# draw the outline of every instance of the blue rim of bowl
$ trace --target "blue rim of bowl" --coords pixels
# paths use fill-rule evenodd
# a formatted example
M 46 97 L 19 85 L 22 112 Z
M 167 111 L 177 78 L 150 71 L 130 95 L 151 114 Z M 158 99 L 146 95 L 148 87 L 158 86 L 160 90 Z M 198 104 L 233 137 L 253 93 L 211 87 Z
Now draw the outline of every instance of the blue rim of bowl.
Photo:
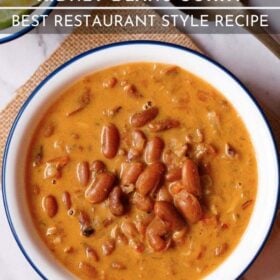
M 25 27 L 22 29 L 12 34 L 6 34 L 8 35 L 0 39 L 0 45 L 11 41 L 16 39 L 20 37 L 29 32 L 35 28 L 35 26 L 32 26 L 32 22 L 29 26 Z M 39 21 L 40 24 L 42 21 L 42 16 L 47 15 L 49 15 L 51 12 L 53 10 L 49 8 L 52 7 L 56 6 L 58 2 L 57 1 L 59 0 L 53 0 L 49 5 L 43 13 L 38 16 L 40 16 Z M 1 33 L 1 29 L 0 31 Z
M 10 214 L 6 193 L 6 185 L 5 181 L 6 173 L 6 163 L 10 144 L 14 131 L 21 116 L 32 99 L 47 82 L 58 73 L 65 68 L 78 60 L 90 54 L 114 47 L 120 46 L 140 44 L 164 46 L 181 50 L 191 53 L 211 63 L 221 69 L 237 83 L 238 83 L 258 109 L 269 131 L 273 145 L 274 151 L 276 156 L 278 188 L 277 191 L 277 199 L 271 223 L 263 241 L 258 250 L 250 262 L 237 277 L 238 280 L 250 267 L 254 262 L 262 250 L 271 232 L 275 219 L 279 202 L 279 192 L 280 184 L 279 179 L 280 167 L 279 163 L 280 161 L 276 143 L 272 131 L 271 127 L 262 109 L 256 100 L 249 91 L 238 79 L 238 78 L 223 66 L 217 62 L 198 52 L 185 47 L 170 43 L 158 41 L 146 40 L 136 40 L 134 41 L 126 41 L 113 43 L 92 49 L 74 57 L 59 67 L 46 77 L 34 90 L 21 107 L 14 121 L 9 133 L 5 147 L 4 152 L 2 166 L 2 194 L 6 216 L 13 236 L 23 255 L 32 267 L 42 279 L 47 279 L 37 266 L 32 261 L 23 247 L 14 227 Z

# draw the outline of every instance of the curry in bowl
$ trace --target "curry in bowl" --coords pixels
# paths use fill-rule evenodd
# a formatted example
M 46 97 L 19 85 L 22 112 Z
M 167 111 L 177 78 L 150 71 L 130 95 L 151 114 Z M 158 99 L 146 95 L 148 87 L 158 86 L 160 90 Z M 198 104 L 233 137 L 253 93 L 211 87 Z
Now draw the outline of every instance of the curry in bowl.
M 94 73 L 81 79 L 66 89 L 43 117 L 34 134 L 29 150 L 26 167 L 26 185 L 29 208 L 39 235 L 58 261 L 80 279 L 149 279 L 152 274 L 154 279 L 200 279 L 218 267 L 234 249 L 240 240 L 250 219 L 257 191 L 257 167 L 253 147 L 244 124 L 231 104 L 212 86 L 190 73 L 176 66 L 153 63 L 131 63 L 110 68 Z

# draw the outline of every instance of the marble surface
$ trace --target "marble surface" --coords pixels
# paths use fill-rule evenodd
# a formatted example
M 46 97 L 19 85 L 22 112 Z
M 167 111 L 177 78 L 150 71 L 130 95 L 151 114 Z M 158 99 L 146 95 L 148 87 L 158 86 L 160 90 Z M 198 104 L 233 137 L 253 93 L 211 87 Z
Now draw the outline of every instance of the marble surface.
M 261 101 L 280 118 L 280 61 L 251 35 L 214 35 L 204 34 L 202 35 L 191 35 L 195 42 L 202 48 L 204 52 L 234 73 L 251 91 L 256 98 Z M 20 87 L 59 45 L 64 39 L 65 35 L 41 35 L 40 28 L 36 28 L 33 32 L 5 45 L 0 45 L 0 109 L 4 108 L 13 97 L 16 89 Z M 0 246 L 0 279 L 11 280 L 25 279 L 34 280 L 39 278 L 20 252 L 10 232 L 5 216 L 1 199 L 0 204 L 0 227 L 1 231 Z M 279 264 L 280 254 L 280 222 L 273 227 L 279 231 L 274 230 L 269 240 L 261 254 L 245 276 L 246 279 L 258 280 L 265 279 L 280 279 L 280 268 Z

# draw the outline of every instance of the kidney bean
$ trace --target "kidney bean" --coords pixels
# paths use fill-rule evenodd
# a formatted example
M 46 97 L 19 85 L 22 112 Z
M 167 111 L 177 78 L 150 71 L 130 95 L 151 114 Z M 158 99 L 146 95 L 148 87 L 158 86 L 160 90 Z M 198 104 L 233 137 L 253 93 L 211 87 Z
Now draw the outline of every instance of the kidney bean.
M 80 225 L 81 233 L 86 237 L 87 237 L 91 236 L 94 232 L 94 230 L 91 224 L 90 218 L 88 214 L 84 211 L 80 211 L 78 218 Z
M 136 218 L 135 225 L 137 229 L 143 240 L 144 240 L 146 232 L 147 227 L 153 219 L 154 217 L 154 213 L 153 213 L 142 216 L 136 216 Z
M 173 204 L 165 201 L 157 201 L 154 206 L 154 211 L 156 216 L 157 216 L 169 226 L 172 231 L 181 229 L 185 226 L 185 222 L 184 221 L 177 211 Z
M 178 209 L 185 219 L 187 221 L 193 224 L 199 221 L 202 217 L 203 212 L 200 204 L 197 198 L 193 195 L 189 193 L 185 190 L 181 190 L 180 192 L 174 195 L 174 203 L 177 209 Z
M 143 96 L 138 90 L 136 86 L 133 84 L 126 84 L 123 89 L 125 93 L 129 96 L 133 98 L 139 98 Z
M 138 112 L 133 115 L 132 116 L 130 120 L 131 125 L 134 127 L 141 127 L 145 125 L 151 121 L 151 120 L 155 119 L 158 114 L 159 111 L 157 107 L 152 107 L 150 108 L 149 108 L 140 112 Z
M 109 172 L 104 172 L 99 174 L 98 174 L 92 184 L 86 189 L 85 194 L 86 199 L 91 203 L 99 203 L 105 200 L 106 199 L 113 188 L 116 178 L 116 177 L 113 173 Z
M 169 118 L 166 119 L 157 121 L 149 124 L 148 127 L 151 132 L 158 132 L 165 131 L 170 129 L 179 127 L 180 126 L 180 122 L 177 120 Z
M 90 218 L 88 214 L 84 211 L 80 211 L 78 218 L 80 224 L 82 225 L 86 225 L 90 224 Z
M 173 167 L 176 162 L 177 157 L 176 156 L 174 152 L 170 149 L 166 149 L 163 151 L 162 158 L 163 163 L 167 165 L 168 166 Z
M 44 179 L 53 178 L 57 179 L 61 178 L 62 174 L 60 169 L 56 167 L 55 163 L 47 163 L 45 168 L 44 171 Z
M 89 163 L 87 161 L 83 161 L 79 163 L 78 163 L 76 171 L 77 173 L 77 177 L 78 181 L 82 186 L 86 186 L 88 184 L 90 177 Z
M 135 203 L 136 208 L 142 211 L 147 212 L 152 212 L 154 203 L 151 197 L 147 196 L 143 196 L 137 192 L 135 192 L 133 196 L 133 200 L 132 201 L 134 205 Z
M 166 186 L 162 186 L 164 187 L 161 187 L 157 194 L 156 199 L 158 201 L 162 201 L 173 202 L 173 198 L 170 193 Z
M 169 235 L 170 235 L 170 231 L 169 231 L 167 226 L 162 220 L 157 217 L 155 217 L 152 222 L 148 225 L 146 233 L 146 236 L 149 244 L 154 250 L 155 251 L 164 251 L 166 250 L 170 247 L 171 243 L 171 239 Z
M 131 134 L 131 146 L 128 152 L 127 157 L 129 161 L 130 161 L 134 159 L 140 158 L 145 147 L 147 140 L 145 135 L 142 131 L 138 130 L 133 130 Z
M 133 130 L 131 134 L 131 143 L 133 148 L 140 152 L 142 152 L 144 150 L 147 140 L 147 139 L 144 133 L 140 130 Z
M 117 223 L 111 230 L 110 234 L 111 238 L 112 238 L 117 241 L 117 243 L 121 244 L 126 245 L 128 244 L 128 240 L 126 236 L 125 236 L 121 230 L 119 225 Z
M 65 191 L 64 193 L 63 191 L 62 197 L 62 201 L 68 211 L 71 207 L 72 205 L 71 197 L 69 193 L 70 192 Z
M 157 137 L 154 137 L 150 140 L 149 140 L 145 149 L 145 162 L 149 164 L 155 162 L 160 161 L 164 147 L 164 143 L 162 139 L 161 138 L 156 136 Z
M 169 169 L 165 177 L 166 181 L 168 182 L 172 182 L 176 181 L 181 180 L 182 176 L 182 169 L 178 167 L 174 167 L 176 168 Z
M 104 163 L 103 162 L 99 160 L 96 160 L 92 162 L 90 166 L 90 171 L 96 173 L 100 173 L 104 171 L 105 171 L 106 167 Z
M 141 253 L 145 250 L 144 245 L 139 239 L 139 233 L 135 225 L 135 224 L 128 220 L 126 220 L 121 224 L 121 228 L 122 232 L 124 235 L 129 241 L 129 246 L 133 248 L 136 251 L 140 253 Z
M 137 237 L 139 233 L 138 232 L 136 228 L 135 224 L 128 220 L 125 220 L 121 225 L 121 229 L 123 233 L 129 240 Z
M 116 240 L 118 244 L 127 245 L 128 243 L 128 239 L 121 230 L 119 226 L 120 225 L 115 225 L 112 229 L 110 234 L 112 238 Z
M 124 194 L 119 186 L 115 186 L 117 187 L 114 187 L 109 196 L 109 208 L 112 214 L 116 216 L 120 216 L 124 214 L 125 210 L 125 199 Z
M 109 218 L 105 218 L 102 222 L 102 225 L 106 228 L 110 226 L 114 221 L 111 217 L 107 217 Z
M 188 192 L 194 195 L 199 197 L 201 194 L 200 178 L 199 175 L 197 166 L 192 160 L 188 159 L 184 162 L 182 169 L 182 182 Z
M 62 169 L 69 163 L 70 159 L 68 156 L 63 156 L 55 158 L 54 158 L 46 162 L 46 166 L 44 172 L 44 178 L 54 178 L 58 179 L 61 178 L 62 174 Z M 42 151 L 44 151 L 40 149 L 41 158 L 42 156 Z M 40 162 L 39 163 L 37 162 L 38 158 L 37 158 L 36 162 L 39 164 Z M 36 155 L 39 156 L 39 155 L 40 154 Z
M 110 159 L 115 157 L 117 153 L 119 148 L 120 140 L 119 132 L 117 128 L 114 124 L 111 123 L 103 127 L 102 131 L 101 140 L 101 150 L 103 154 L 105 157 Z
M 42 205 L 43 209 L 47 214 L 50 218 L 52 218 L 57 214 L 58 210 L 58 206 L 56 198 L 52 195 L 47 195 L 49 196 L 44 197 L 42 201 Z
M 142 172 L 144 168 L 144 164 L 140 162 L 132 162 L 130 163 L 126 163 L 122 165 L 121 179 L 121 183 L 122 185 L 126 185 L 135 184 L 139 176 Z
M 153 163 L 146 168 L 137 179 L 136 186 L 137 191 L 143 196 L 147 196 L 150 192 L 158 187 L 165 171 L 165 167 L 163 163 L 157 162 Z

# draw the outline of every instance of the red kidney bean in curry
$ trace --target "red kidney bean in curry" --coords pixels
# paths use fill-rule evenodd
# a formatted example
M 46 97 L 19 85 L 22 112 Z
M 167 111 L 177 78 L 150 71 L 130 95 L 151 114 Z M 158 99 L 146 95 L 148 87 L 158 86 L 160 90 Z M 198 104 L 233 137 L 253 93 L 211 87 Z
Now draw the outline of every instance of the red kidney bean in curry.
M 257 178 L 256 161 L 250 138 L 241 119 L 228 101 L 208 83 L 176 66 L 150 63 L 133 63 L 114 67 L 97 72 L 79 80 L 67 89 L 43 117 L 33 136 L 27 161 L 26 180 L 28 201 L 34 222 L 42 239 L 59 262 L 81 279 L 107 279 L 111 280 L 130 279 L 162 279 L 199 279 L 211 272 L 226 259 L 236 246 L 245 230 L 251 215 L 256 195 Z

